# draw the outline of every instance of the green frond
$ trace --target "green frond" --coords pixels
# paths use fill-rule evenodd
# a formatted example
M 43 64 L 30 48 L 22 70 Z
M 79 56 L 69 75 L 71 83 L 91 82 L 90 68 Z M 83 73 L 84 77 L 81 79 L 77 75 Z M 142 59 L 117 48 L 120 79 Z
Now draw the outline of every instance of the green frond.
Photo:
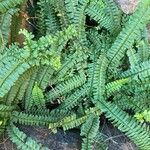
M 139 30 L 142 30 L 148 22 L 150 19 L 150 14 L 149 16 L 150 10 L 149 4 L 150 5 L 148 0 L 144 1 L 141 1 L 141 3 L 139 7 L 136 12 L 132 15 L 131 15 L 129 20 L 126 24 L 125 26 L 116 39 L 114 43 L 111 48 L 107 51 L 107 56 L 108 54 L 109 60 L 110 60 L 109 65 L 114 68 L 114 67 L 118 67 L 119 64 L 121 59 L 122 59 L 125 54 L 126 50 L 127 49 L 133 45 L 134 41 L 139 35 Z
M 144 102 L 143 104 L 139 102 L 138 98 L 134 97 L 126 96 L 120 94 L 120 92 L 118 96 L 117 94 L 113 100 L 115 104 L 119 107 L 124 110 L 131 110 L 135 112 L 139 112 L 144 111 L 147 107 L 146 108 Z M 123 92 L 122 90 L 121 92 Z M 144 97 L 143 98 L 144 100 Z
M 4 13 L 10 9 L 15 7 L 23 2 L 25 0 L 4 0 L 0 1 L 0 13 Z
M 10 29 L 12 18 L 12 16 L 19 10 L 17 9 L 11 9 L 9 10 L 5 13 L 0 15 L 0 42 L 1 40 L 0 45 L 1 43 L 0 49 L 1 47 L 0 52 L 3 52 L 4 48 L 8 42 L 9 37 L 10 33 Z
M 150 76 L 150 67 L 149 63 L 150 63 L 149 61 L 145 61 L 145 62 L 139 64 L 135 66 L 135 67 L 128 70 L 124 72 L 119 76 L 121 77 L 126 78 L 129 77 L 133 79 L 131 80 L 138 80 L 136 81 L 141 80 L 139 81 L 143 80 L 147 79 L 146 78 Z
M 106 79 L 105 79 L 107 67 L 108 62 L 107 58 L 103 55 L 101 55 L 99 59 L 98 59 L 95 67 L 94 78 L 93 83 L 93 87 L 94 103 L 96 102 L 94 101 L 100 100 L 100 101 L 104 99 L 105 93 L 105 84 L 106 80 L 105 82 Z
M 38 69 L 36 69 L 32 74 L 29 79 L 29 82 L 28 87 L 25 92 L 24 97 L 24 104 L 25 110 L 30 109 L 31 108 L 33 104 L 32 95 L 32 91 L 36 81 L 37 77 Z
M 32 69 L 28 69 L 24 74 L 20 76 L 13 86 L 11 88 L 8 93 L 7 93 L 3 99 L 5 99 L 5 104 L 10 105 L 12 105 L 12 103 L 18 104 L 17 103 L 22 100 L 25 94 L 25 92 L 28 86 L 29 82 L 29 78 L 35 70 L 35 68 L 30 68 Z
M 16 144 L 17 148 L 21 150 L 48 150 L 48 148 L 44 147 L 39 143 L 31 138 L 32 137 L 27 137 L 27 135 L 21 131 L 20 132 L 19 127 L 18 129 L 15 125 L 11 124 L 7 129 L 8 135 L 12 141 L 12 142 Z
M 129 82 L 130 80 L 130 78 L 123 78 L 125 79 L 121 79 L 108 83 L 106 86 L 106 90 L 107 96 L 109 96 L 114 93 L 120 90 L 122 86 Z
M 37 80 L 39 85 L 42 90 L 45 90 L 48 85 L 52 82 L 51 79 L 53 74 L 55 70 L 50 66 L 41 66 L 38 71 L 37 73 L 37 77 L 36 80 Z
M 51 102 L 57 98 L 63 95 L 68 93 L 72 90 L 73 90 L 78 87 L 79 87 L 85 83 L 86 82 L 86 78 L 85 74 L 78 74 L 80 75 L 76 75 L 69 79 L 57 85 L 56 86 L 56 87 L 49 92 L 47 93 L 47 97 L 46 101 L 49 102 Z
M 74 19 L 77 7 L 78 3 L 78 0 L 64 0 L 66 9 L 66 12 L 68 16 L 69 20 L 70 23 L 74 23 Z
M 99 3 L 95 2 L 97 3 L 89 3 L 91 4 L 87 7 L 86 12 L 86 14 L 90 16 L 91 18 L 92 19 L 93 19 L 98 23 L 100 27 L 98 28 L 104 27 L 109 30 L 111 31 L 111 21 L 109 17 L 107 17 L 104 11 L 105 7 L 104 3 L 101 1 L 97 2 Z
M 117 6 L 115 1 L 113 0 L 107 0 L 103 2 L 106 4 L 105 12 L 107 16 L 107 20 L 108 18 L 110 19 L 111 17 L 111 28 L 112 26 L 111 33 L 112 33 L 116 35 L 118 35 L 116 34 L 120 31 L 121 27 L 121 21 L 122 13 L 118 6 Z M 117 33 L 114 33 L 115 32 Z
M 102 113 L 96 108 L 91 108 L 87 110 L 86 109 L 83 115 L 82 116 L 78 116 L 74 113 L 69 116 L 68 116 L 61 120 L 55 123 L 51 123 L 49 124 L 49 128 L 55 131 L 56 129 L 57 128 L 62 126 L 64 131 L 65 130 L 71 129 L 77 127 L 84 123 L 88 117 L 90 113 L 94 113 L 95 115 L 99 115 Z
M 135 119 L 131 117 L 116 105 L 112 103 L 103 101 L 99 101 L 97 105 L 102 110 L 100 111 L 104 112 L 107 118 L 112 121 L 113 124 L 118 127 L 118 129 L 125 133 L 140 149 L 145 150 L 146 150 L 150 148 L 150 142 L 149 144 L 150 137 L 149 130 L 147 129 L 143 126 L 138 123 Z
M 87 117 L 86 116 L 78 118 L 77 119 L 77 115 L 75 114 L 73 114 L 61 120 L 60 121 L 55 123 L 51 123 L 49 124 L 49 128 L 53 131 L 55 131 L 57 128 L 62 126 L 64 131 L 70 129 L 75 128 L 73 127 L 78 127 L 80 125 L 84 122 L 85 122 L 85 121 Z
M 80 32 L 84 30 L 85 18 L 86 20 L 85 11 L 87 6 L 89 2 L 89 0 L 78 0 L 78 5 L 75 7 L 77 8 L 75 12 L 74 19 L 74 23 L 78 31 Z
M 22 74 L 30 68 L 30 65 L 26 62 L 24 62 L 24 63 L 14 59 L 14 60 L 9 61 L 8 57 L 6 58 L 7 59 L 0 62 L 0 66 L 3 66 L 1 67 L 0 76 L 1 79 L 0 84 L 0 97 L 3 97 L 10 89 L 15 83 L 18 79 L 21 74 Z M 6 60 L 7 61 L 7 62 L 5 65 Z
M 59 21 L 56 15 L 54 7 L 51 4 L 50 6 L 50 2 L 45 0 L 46 1 L 41 0 L 37 2 L 38 8 L 37 12 L 38 20 L 38 25 L 37 25 L 39 30 L 38 31 L 39 36 L 47 34 L 56 34 L 54 33 L 60 30 L 59 24 L 60 25 Z
M 67 14 L 66 13 L 65 1 L 59 0 L 51 0 L 50 2 L 50 6 L 51 4 L 53 6 L 57 17 L 58 17 L 60 24 L 61 29 L 63 29 L 67 27 L 68 27 L 69 23 L 69 19 Z
M 68 114 L 68 112 L 61 110 L 57 111 L 53 111 L 49 113 L 46 113 L 46 115 L 39 113 L 38 114 L 40 115 L 35 114 L 36 110 L 34 113 L 34 114 L 29 113 L 29 114 L 27 113 L 14 111 L 12 114 L 11 118 L 10 118 L 12 122 L 17 123 L 23 124 L 26 125 L 44 126 L 48 126 L 50 123 L 54 123 L 59 121 L 66 117 Z M 32 110 L 31 111 L 32 113 Z
M 90 114 L 86 121 L 82 126 L 81 128 L 81 132 L 80 134 L 83 138 L 82 146 L 82 150 L 89 150 L 93 149 L 93 140 L 96 136 L 99 131 L 98 132 L 99 128 L 99 117 L 94 115 L 95 114 L 91 114 L 91 116 Z
M 134 49 L 130 48 L 127 52 L 127 56 L 128 56 L 131 68 L 132 68 L 137 65 L 140 61 L 140 57 L 138 53 L 136 53 L 136 51 Z
M 150 57 L 150 49 L 149 48 L 150 46 L 148 42 L 149 41 L 143 40 L 139 43 L 138 48 L 138 55 L 140 55 L 140 60 L 141 62 L 148 61 Z
M 9 106 L 1 104 L 0 105 L 0 116 L 1 118 L 5 118 L 5 119 L 10 117 L 12 113 L 12 111 L 16 109 L 14 106 Z
M 44 95 L 43 92 L 39 87 L 37 82 L 36 82 L 32 90 L 32 100 L 34 104 L 33 105 L 37 106 L 39 108 L 44 108 L 42 109 L 46 108 L 45 103 Z
M 69 71 L 71 69 L 80 62 L 81 62 L 87 59 L 87 56 L 81 51 L 76 51 L 76 52 L 67 58 L 65 60 L 63 63 L 63 64 L 55 74 L 55 78 L 53 79 L 54 81 L 52 82 L 56 82 L 55 80 L 57 79 L 57 82 L 64 77 Z
M 66 110 L 70 110 L 79 104 L 79 102 L 83 101 L 83 99 L 87 94 L 89 90 L 87 86 L 85 85 L 82 86 L 82 87 L 78 89 L 69 96 L 59 105 L 57 109 Z
M 110 36 L 104 32 L 104 33 L 99 34 L 97 29 L 96 31 L 95 29 L 93 30 L 91 29 L 87 34 L 87 36 L 90 41 L 92 45 L 91 47 L 95 50 L 96 54 L 100 54 L 104 53 L 111 47 L 112 43 L 112 38 L 108 37 Z

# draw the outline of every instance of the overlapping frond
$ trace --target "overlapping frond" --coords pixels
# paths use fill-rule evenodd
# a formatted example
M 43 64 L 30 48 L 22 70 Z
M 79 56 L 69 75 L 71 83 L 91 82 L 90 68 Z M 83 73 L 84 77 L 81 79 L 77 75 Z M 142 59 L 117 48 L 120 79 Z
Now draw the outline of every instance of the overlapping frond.
M 19 127 L 18 129 L 15 125 L 11 124 L 8 128 L 8 130 L 7 128 L 8 134 L 13 143 L 15 143 L 16 144 L 18 149 L 25 150 L 32 150 L 30 149 L 35 150 L 48 150 L 48 148 L 44 147 L 39 143 L 34 140 L 30 137 L 27 137 L 27 135 L 21 131 L 20 132 Z

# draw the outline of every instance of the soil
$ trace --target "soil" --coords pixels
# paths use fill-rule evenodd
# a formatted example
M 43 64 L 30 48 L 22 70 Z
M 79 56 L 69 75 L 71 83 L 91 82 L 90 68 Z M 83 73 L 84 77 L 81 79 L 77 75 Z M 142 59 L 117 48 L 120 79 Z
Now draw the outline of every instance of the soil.
M 56 134 L 53 134 L 49 129 L 42 127 L 35 127 L 20 125 L 18 125 L 19 129 L 38 142 L 47 147 L 51 150 L 80 150 L 81 148 L 81 143 L 82 139 L 81 139 L 79 130 L 70 130 L 66 132 L 65 132 L 60 129 L 58 131 Z M 105 142 L 108 144 L 108 148 L 105 150 L 138 150 L 134 144 L 122 133 L 118 130 L 108 123 L 103 125 L 102 132 L 105 138 Z M 16 146 L 11 142 L 7 135 L 5 135 L 5 136 L 2 143 L 0 143 L 0 150 L 17 150 Z M 95 145 L 93 150 L 98 150 Z

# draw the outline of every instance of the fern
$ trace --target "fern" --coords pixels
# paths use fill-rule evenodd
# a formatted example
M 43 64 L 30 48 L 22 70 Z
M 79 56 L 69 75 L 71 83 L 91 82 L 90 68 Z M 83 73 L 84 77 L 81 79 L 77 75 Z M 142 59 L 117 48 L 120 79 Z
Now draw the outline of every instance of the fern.
M 105 77 L 107 65 L 107 58 L 106 60 L 105 56 L 102 55 L 97 62 L 96 67 L 94 74 L 95 74 L 94 76 L 93 85 L 93 89 L 94 99 L 95 101 L 99 100 L 103 100 L 104 98 L 105 91 L 104 87 L 106 86 L 104 86 L 106 81 L 105 82 Z
M 55 133 L 59 127 L 65 130 L 76 128 L 81 129 L 82 143 L 82 149 L 96 149 L 95 143 L 99 140 L 102 147 L 105 143 L 99 130 L 100 125 L 101 114 L 112 122 L 112 124 L 128 136 L 140 149 L 145 150 L 150 149 L 150 140 L 149 129 L 146 124 L 139 123 L 135 118 L 134 113 L 138 119 L 149 122 L 149 115 L 148 111 L 150 107 L 149 101 L 150 81 L 150 69 L 149 65 L 150 57 L 148 34 L 148 30 L 146 26 L 150 19 L 150 4 L 149 0 L 141 1 L 136 11 L 131 15 L 124 14 L 118 7 L 113 0 L 42 0 L 38 0 L 36 4 L 34 2 L 32 12 L 26 1 L 0 0 L 0 25 L 0 90 L 0 134 L 2 135 L 6 129 L 12 141 L 17 144 L 19 149 L 44 149 L 41 145 L 29 138 L 16 127 L 12 123 L 37 126 L 45 126 L 50 128 Z M 21 29 L 18 36 L 18 31 L 13 25 L 20 22 Z M 21 35 L 21 41 L 14 43 L 14 34 L 18 40 Z M 142 112 L 147 112 L 147 118 L 143 114 Z M 15 19 L 18 12 L 18 22 Z
M 149 147 L 150 146 L 148 141 L 149 141 L 150 136 L 148 130 L 148 129 L 141 125 L 136 122 L 135 119 L 132 118 L 115 105 L 108 102 L 100 101 L 98 104 L 101 110 L 106 113 L 106 115 L 113 123 L 115 125 L 129 137 L 130 137 L 130 139 L 134 141 L 139 147 L 140 148 L 144 150 L 148 149 Z
M 27 135 L 21 131 L 15 126 L 12 124 L 8 127 L 7 131 L 8 131 L 9 138 L 10 137 L 13 142 L 14 143 L 16 144 L 18 149 L 25 150 L 32 150 L 30 149 L 35 150 L 48 150 L 48 148 L 44 147 L 40 144 L 39 145 L 36 141 L 29 137 L 27 137 Z
M 126 77 L 130 77 L 134 80 L 143 80 L 148 77 L 149 77 L 149 61 L 148 61 L 141 63 L 136 66 L 135 67 L 128 70 L 122 73 L 120 77 L 124 77 L 122 78 Z
M 67 93 L 71 90 L 73 90 L 73 89 L 78 87 L 84 84 L 86 80 L 86 76 L 83 74 L 79 75 L 77 75 L 73 77 L 70 79 L 67 80 L 69 81 L 66 81 L 63 83 L 56 86 L 56 88 L 51 91 L 47 94 L 47 103 L 49 100 L 49 102 L 59 97 L 60 96 L 61 96 Z
M 11 9 L 9 10 L 5 13 L 0 16 L 0 27 L 1 41 L 0 39 L 1 43 L 2 46 L 1 47 L 1 51 L 2 53 L 5 47 L 8 42 L 9 39 L 10 29 L 12 17 L 18 10 L 19 9 Z
M 0 3 L 0 13 L 4 13 L 8 10 L 15 7 L 16 6 L 22 3 L 24 1 L 22 0 L 2 0 Z
M 110 60 L 110 66 L 114 67 L 118 67 L 119 64 L 121 59 L 124 55 L 126 51 L 127 48 L 133 45 L 134 41 L 137 37 L 139 33 L 139 30 L 142 30 L 149 20 L 149 10 L 150 12 L 149 5 L 149 1 L 147 0 L 146 1 L 142 1 L 139 7 L 139 8 L 136 13 L 131 16 L 129 20 L 126 24 L 125 27 L 120 33 L 112 46 L 108 51 L 107 54 Z
M 39 88 L 38 83 L 35 83 L 35 84 L 32 91 L 32 97 L 34 105 L 38 107 L 46 108 L 45 103 L 45 101 L 43 93 L 41 89 Z
M 96 136 L 99 128 L 99 118 L 94 116 L 95 115 L 91 114 L 86 121 L 82 126 L 81 129 L 81 133 L 80 135 L 84 137 L 83 140 L 82 146 L 82 150 L 91 150 L 93 146 L 92 147 L 93 140 Z

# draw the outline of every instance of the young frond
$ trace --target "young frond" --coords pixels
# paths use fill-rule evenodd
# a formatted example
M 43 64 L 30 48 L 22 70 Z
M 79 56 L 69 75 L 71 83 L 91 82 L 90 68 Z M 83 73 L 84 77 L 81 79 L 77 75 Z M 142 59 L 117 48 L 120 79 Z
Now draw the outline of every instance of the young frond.
M 39 87 L 37 82 L 36 82 L 33 88 L 32 93 L 32 97 L 33 105 L 38 106 L 36 107 L 41 108 L 42 106 L 43 110 L 45 107 L 46 109 L 44 96 L 43 92 Z

